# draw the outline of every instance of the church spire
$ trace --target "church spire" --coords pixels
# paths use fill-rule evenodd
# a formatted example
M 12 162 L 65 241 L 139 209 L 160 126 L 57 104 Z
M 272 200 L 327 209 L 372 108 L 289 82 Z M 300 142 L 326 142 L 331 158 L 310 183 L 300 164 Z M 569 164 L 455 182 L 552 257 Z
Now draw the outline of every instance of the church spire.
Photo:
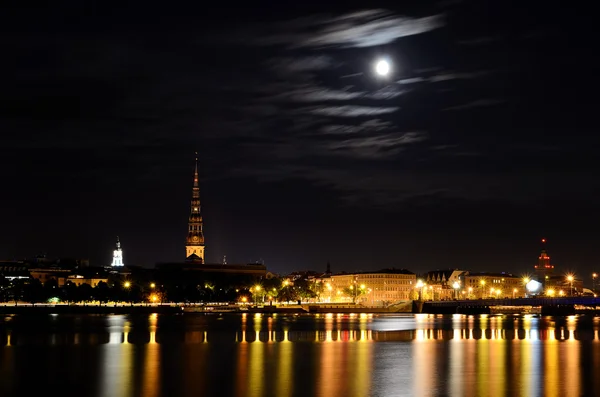
M 120 241 L 118 235 L 117 237 L 116 250 L 113 251 L 113 260 L 111 266 L 114 267 L 122 267 L 124 266 L 123 259 L 123 250 L 122 252 Z
M 188 223 L 188 235 L 186 241 L 186 258 L 189 260 L 204 263 L 204 249 L 203 222 L 201 211 L 199 189 L 198 166 L 197 162 L 198 162 L 197 152 L 195 152 L 195 164 L 193 184 L 191 206 L 191 210 Z
M 193 187 L 194 189 L 198 188 L 199 190 L 198 175 L 198 161 L 197 152 L 195 152 L 195 167 L 194 176 Z

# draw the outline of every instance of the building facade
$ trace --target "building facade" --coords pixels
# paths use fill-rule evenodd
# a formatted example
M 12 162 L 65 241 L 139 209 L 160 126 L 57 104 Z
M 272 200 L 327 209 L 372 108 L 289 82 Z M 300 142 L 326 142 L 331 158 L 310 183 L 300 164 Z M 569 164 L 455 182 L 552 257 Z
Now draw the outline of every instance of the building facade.
M 463 277 L 464 283 L 459 294 L 468 299 L 491 298 L 522 298 L 526 296 L 525 280 L 521 277 L 508 273 L 480 273 L 466 272 Z
M 375 272 L 346 274 L 338 274 L 328 277 L 324 277 L 320 280 L 324 285 L 322 289 L 321 297 L 321 301 L 332 303 L 353 303 L 371 306 L 386 306 L 401 301 L 412 299 L 416 283 L 416 275 L 406 270 L 387 269 Z

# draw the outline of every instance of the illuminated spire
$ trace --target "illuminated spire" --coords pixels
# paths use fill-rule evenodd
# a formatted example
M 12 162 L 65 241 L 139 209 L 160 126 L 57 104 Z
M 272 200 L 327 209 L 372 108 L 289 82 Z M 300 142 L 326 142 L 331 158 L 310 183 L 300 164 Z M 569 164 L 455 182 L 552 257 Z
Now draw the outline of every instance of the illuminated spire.
M 113 251 L 113 260 L 111 266 L 114 267 L 122 267 L 124 266 L 123 259 L 123 250 L 122 252 L 120 241 L 118 235 L 117 237 L 116 250 Z
M 198 153 L 195 151 L 195 162 L 191 206 L 191 210 L 188 223 L 188 235 L 186 241 L 186 258 L 190 260 L 204 262 L 204 246 L 203 221 L 201 213 L 201 209 L 199 189 L 198 164 Z
M 195 152 L 195 168 L 194 175 L 193 188 L 199 188 L 198 175 L 198 156 L 197 158 L 198 153 L 196 152 Z

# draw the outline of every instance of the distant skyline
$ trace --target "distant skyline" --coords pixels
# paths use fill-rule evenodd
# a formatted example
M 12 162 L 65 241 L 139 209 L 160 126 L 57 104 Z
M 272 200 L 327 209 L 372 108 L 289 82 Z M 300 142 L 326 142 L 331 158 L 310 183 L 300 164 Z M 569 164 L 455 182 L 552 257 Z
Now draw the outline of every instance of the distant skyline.
M 349 2 L 321 7 L 263 1 L 247 9 L 214 4 L 209 6 L 145 5 L 123 2 L 118 5 L 66 2 L 38 9 L 15 5 L 0 17 L 6 34 L 1 39 L 7 61 L 0 66 L 0 120 L 0 258 L 22 258 L 44 252 L 50 256 L 88 258 L 94 266 L 110 265 L 117 235 L 122 243 L 125 264 L 153 267 L 155 263 L 184 260 L 195 154 L 197 150 L 207 263 L 250 263 L 263 260 L 270 271 L 324 270 L 329 261 L 334 272 L 402 268 L 416 272 L 452 268 L 482 271 L 532 272 L 544 237 L 557 272 L 573 272 L 583 278 L 600 269 L 594 249 L 599 238 L 600 165 L 596 89 L 600 80 L 591 13 L 557 4 L 458 0 L 431 2 Z M 391 75 L 377 76 L 373 67 L 383 57 L 391 63 Z

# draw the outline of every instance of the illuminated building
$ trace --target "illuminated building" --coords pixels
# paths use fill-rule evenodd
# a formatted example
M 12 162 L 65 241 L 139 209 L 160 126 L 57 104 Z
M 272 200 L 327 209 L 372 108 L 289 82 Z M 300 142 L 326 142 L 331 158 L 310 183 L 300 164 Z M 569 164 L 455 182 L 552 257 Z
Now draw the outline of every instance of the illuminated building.
M 545 286 L 547 281 L 552 275 L 554 271 L 554 266 L 550 262 L 550 257 L 547 253 L 545 247 L 546 239 L 542 239 L 543 248 L 542 249 L 540 255 L 538 259 L 538 264 L 534 266 L 536 275 L 539 281 Z
M 509 273 L 502 272 L 500 273 L 482 273 L 466 272 L 463 277 L 464 283 L 462 288 L 467 291 L 470 299 L 479 298 L 517 298 L 525 296 L 525 284 L 522 278 Z
M 446 270 L 437 270 L 428 272 L 423 276 L 423 280 L 427 287 L 424 291 L 430 300 L 442 300 L 458 298 L 464 282 L 463 278 L 468 272 L 456 269 L 450 269 Z
M 203 218 L 201 214 L 197 157 L 194 172 L 191 206 L 191 210 L 188 223 L 188 234 L 186 240 L 186 259 L 182 262 L 175 262 L 157 263 L 155 268 L 163 275 L 168 273 L 170 277 L 180 277 L 181 282 L 184 283 L 195 277 L 203 277 L 209 274 L 225 274 L 229 277 L 251 280 L 267 276 L 266 265 L 257 263 L 253 264 L 228 264 L 226 260 L 221 263 L 210 264 L 205 262 L 205 241 L 203 231 Z
M 188 233 L 186 241 L 186 260 L 189 261 L 204 263 L 204 252 L 205 248 L 203 230 L 203 221 L 201 213 L 199 189 L 197 158 L 196 159 L 193 182 L 191 206 L 191 210 L 188 223 Z
M 124 266 L 123 259 L 123 252 L 121 248 L 120 240 L 119 239 L 117 235 L 116 251 L 115 249 L 113 252 L 113 258 L 111 266 L 114 267 L 122 267 Z
M 550 257 L 545 249 L 546 239 L 542 239 L 543 246 L 538 260 L 538 264 L 534 266 L 537 279 L 542 285 L 543 291 L 563 291 L 563 295 L 577 295 L 583 293 L 583 280 L 575 278 L 575 275 L 563 274 L 562 272 L 558 274 L 555 273 L 555 265 L 551 264 Z M 571 276 L 571 280 L 567 279 Z
M 338 274 L 323 278 L 322 281 L 326 286 L 323 288 L 322 299 L 327 302 L 350 303 L 354 300 L 358 304 L 362 304 L 370 306 L 385 306 L 399 301 L 410 300 L 416 284 L 416 275 L 410 271 L 394 269 L 387 269 L 379 271 L 366 273 L 342 274 Z

